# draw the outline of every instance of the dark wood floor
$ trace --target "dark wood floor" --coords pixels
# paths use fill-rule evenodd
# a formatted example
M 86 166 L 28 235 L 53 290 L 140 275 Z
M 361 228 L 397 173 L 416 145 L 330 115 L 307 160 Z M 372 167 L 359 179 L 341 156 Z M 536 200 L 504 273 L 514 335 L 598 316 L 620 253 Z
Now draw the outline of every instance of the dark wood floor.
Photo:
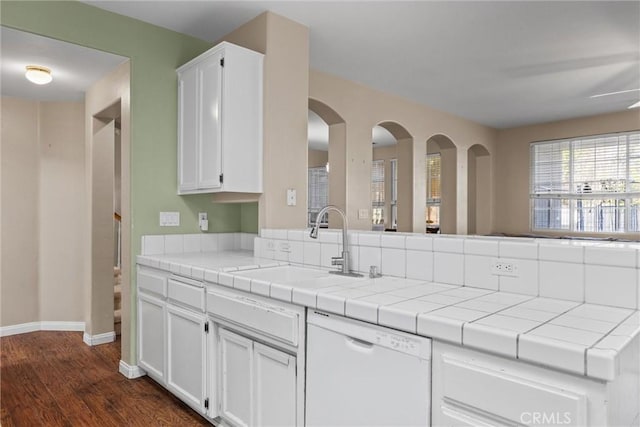
M 1 427 L 18 426 L 202 426 L 210 425 L 201 417 L 147 377 L 131 380 L 127 379 L 118 372 L 120 353 L 120 342 L 90 347 L 84 344 L 80 332 L 43 331 L 0 338 L 1 357 L 0 362 L 0 423 Z

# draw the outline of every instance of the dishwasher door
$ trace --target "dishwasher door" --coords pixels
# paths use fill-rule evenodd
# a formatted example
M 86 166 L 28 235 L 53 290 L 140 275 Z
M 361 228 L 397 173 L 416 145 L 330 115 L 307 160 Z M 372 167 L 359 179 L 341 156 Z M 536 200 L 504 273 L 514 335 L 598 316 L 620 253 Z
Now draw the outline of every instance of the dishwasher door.
M 310 311 L 308 315 L 307 342 L 306 412 L 306 426 L 430 426 L 431 352 L 431 339 L 424 338 L 326 313 Z

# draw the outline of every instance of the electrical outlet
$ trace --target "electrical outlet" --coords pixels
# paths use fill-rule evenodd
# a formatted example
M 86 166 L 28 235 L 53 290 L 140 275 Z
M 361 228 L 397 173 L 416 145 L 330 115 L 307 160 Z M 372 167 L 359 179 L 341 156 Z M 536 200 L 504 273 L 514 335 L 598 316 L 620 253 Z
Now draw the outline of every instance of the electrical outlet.
M 513 260 L 494 259 L 492 267 L 492 274 L 502 276 L 519 277 L 519 270 L 517 262 Z
M 359 209 L 358 212 L 358 219 L 368 219 L 369 215 L 369 210 L 367 209 Z
M 198 224 L 201 231 L 208 231 L 208 216 L 206 212 L 201 212 L 199 213 L 198 214 Z
M 266 244 L 266 250 L 271 251 L 275 251 L 276 249 L 276 245 L 274 241 L 272 240 L 268 240 Z

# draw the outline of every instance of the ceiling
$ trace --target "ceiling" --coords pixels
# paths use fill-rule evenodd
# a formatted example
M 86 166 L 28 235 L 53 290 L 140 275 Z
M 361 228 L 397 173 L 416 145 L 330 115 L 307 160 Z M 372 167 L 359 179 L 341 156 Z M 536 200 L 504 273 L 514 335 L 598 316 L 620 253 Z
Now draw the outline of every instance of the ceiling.
M 2 55 L 0 74 L 1 88 L 2 95 L 44 101 L 74 101 L 83 100 L 85 91 L 93 84 L 128 58 L 12 29 L 5 27 L 0 27 L 0 48 Z M 52 71 L 53 81 L 49 84 L 40 86 L 30 82 L 24 77 L 26 65 L 39 65 L 49 67 Z
M 504 128 L 619 111 L 640 100 L 640 90 L 590 99 L 596 94 L 640 88 L 640 1 L 498 1 L 251 1 L 120 1 L 88 0 L 89 4 L 213 42 L 264 11 L 269 10 L 306 25 L 310 30 L 310 64 L 312 68 L 367 85 L 496 128 Z

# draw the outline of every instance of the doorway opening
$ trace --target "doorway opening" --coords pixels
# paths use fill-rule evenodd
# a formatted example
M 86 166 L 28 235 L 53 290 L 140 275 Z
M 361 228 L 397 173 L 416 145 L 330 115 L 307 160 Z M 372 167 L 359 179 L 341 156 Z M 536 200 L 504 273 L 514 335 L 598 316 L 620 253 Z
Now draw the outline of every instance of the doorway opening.
M 91 219 L 92 223 L 92 265 L 93 283 L 103 288 L 93 289 L 101 297 L 102 303 L 95 298 L 94 302 L 100 305 L 104 304 L 102 317 L 113 317 L 113 330 L 117 336 L 121 334 L 122 311 L 122 206 L 121 123 L 121 101 L 119 100 L 93 116 L 92 165 Z

